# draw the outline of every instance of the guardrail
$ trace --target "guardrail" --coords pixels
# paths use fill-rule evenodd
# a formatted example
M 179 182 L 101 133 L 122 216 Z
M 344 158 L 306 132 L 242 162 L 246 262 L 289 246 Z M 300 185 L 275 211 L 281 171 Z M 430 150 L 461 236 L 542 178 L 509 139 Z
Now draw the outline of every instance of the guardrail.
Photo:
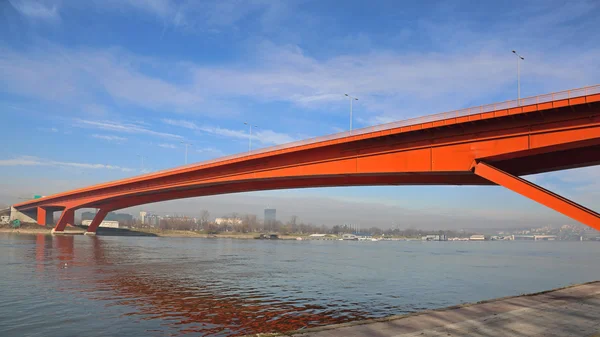
M 593 94 L 600 94 L 600 85 L 591 86 L 541 95 L 502 102 L 467 108 L 431 115 L 382 124 L 318 137 L 258 149 L 247 152 L 221 157 L 201 162 L 180 166 L 173 168 L 154 172 L 136 177 L 150 176 L 155 174 L 209 164 L 219 162 L 285 149 L 337 139 L 358 135 L 401 127 L 442 120 L 446 119 L 471 115 L 529 105 L 585 96 Z

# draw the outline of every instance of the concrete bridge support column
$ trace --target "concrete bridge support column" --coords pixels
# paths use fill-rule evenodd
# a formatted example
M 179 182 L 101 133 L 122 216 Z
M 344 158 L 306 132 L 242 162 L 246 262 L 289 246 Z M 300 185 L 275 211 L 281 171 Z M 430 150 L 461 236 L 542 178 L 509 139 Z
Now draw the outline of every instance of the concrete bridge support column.
M 108 210 L 103 209 L 99 209 L 94 218 L 89 226 L 87 232 L 84 234 L 89 235 L 95 235 L 97 229 L 102 222 L 106 216 L 108 212 Z
M 552 192 L 521 178 L 512 175 L 484 162 L 479 162 L 474 165 L 474 173 L 488 180 L 511 190 L 557 211 L 595 229 L 600 231 L 600 214 Z
M 75 224 L 74 219 L 74 215 L 75 209 L 69 208 L 65 208 L 62 213 L 60 218 L 54 229 L 53 228 L 52 233 L 62 233 L 67 225 L 73 225 Z
M 36 209 L 31 209 L 23 211 L 20 211 L 15 208 L 11 206 L 10 213 L 10 221 L 17 220 L 18 220 L 25 223 L 36 223 L 37 221 L 37 216 Z
M 54 220 L 53 217 L 53 211 L 49 211 L 45 208 L 41 207 L 37 207 L 37 223 L 42 226 L 44 226 L 52 224 Z

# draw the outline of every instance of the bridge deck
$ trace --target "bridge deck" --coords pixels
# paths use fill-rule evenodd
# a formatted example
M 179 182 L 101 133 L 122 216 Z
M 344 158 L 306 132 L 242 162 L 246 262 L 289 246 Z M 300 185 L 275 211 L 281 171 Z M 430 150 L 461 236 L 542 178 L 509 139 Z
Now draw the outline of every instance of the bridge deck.
M 75 211 L 84 208 L 100 209 L 88 230 L 92 233 L 108 212 L 144 204 L 177 199 L 231 193 L 294 188 L 342 186 L 429 184 L 475 185 L 494 183 L 508 188 L 600 231 L 600 215 L 577 204 L 520 178 L 520 175 L 538 173 L 600 164 L 600 85 L 590 87 L 483 106 L 376 126 L 282 145 L 190 165 L 82 188 L 28 201 L 14 205 L 17 210 L 37 220 L 38 224 L 45 225 L 57 209 L 63 211 L 54 231 L 60 232 L 69 224 L 73 224 Z
M 513 100 L 456 110 L 391 122 L 333 134 L 316 137 L 258 149 L 247 152 L 234 154 L 196 163 L 189 164 L 134 177 L 138 178 L 183 170 L 187 168 L 193 168 L 231 161 L 242 158 L 257 157 L 268 154 L 279 154 L 288 151 L 317 145 L 321 146 L 353 141 L 367 138 L 420 130 L 473 121 L 507 116 L 585 103 L 600 101 L 600 84 L 581 88 L 568 90 Z
M 489 301 L 480 304 L 466 305 L 412 315 L 393 317 L 375 322 L 359 322 L 300 331 L 290 334 L 300 337 L 380 337 L 393 336 L 402 337 L 482 336 L 538 336 L 542 337 L 575 336 L 591 337 L 600 336 L 600 281 L 534 295 L 520 296 Z
M 582 88 L 569 90 L 503 102 L 490 104 L 404 120 L 318 137 L 302 140 L 290 143 L 273 146 L 205 161 L 154 172 L 56 194 L 50 197 L 54 198 L 111 187 L 133 182 L 147 181 L 171 175 L 183 173 L 204 168 L 271 156 L 311 148 L 361 140 L 389 135 L 481 120 L 528 113 L 538 111 L 600 101 L 600 84 Z M 18 208 L 29 204 L 42 202 L 47 198 L 35 199 L 13 205 Z
M 600 101 L 600 85 L 586 87 L 525 98 L 463 109 L 409 119 L 328 135 L 293 142 L 254 150 L 249 152 L 241 153 L 145 174 L 56 194 L 50 197 L 53 198 L 96 190 L 103 188 L 113 187 L 132 182 L 148 181 L 171 175 L 184 173 L 200 169 L 255 159 L 318 147 L 337 144 L 426 129 L 514 115 Z M 18 208 L 33 203 L 38 203 L 46 199 L 45 198 L 23 202 L 13 205 Z

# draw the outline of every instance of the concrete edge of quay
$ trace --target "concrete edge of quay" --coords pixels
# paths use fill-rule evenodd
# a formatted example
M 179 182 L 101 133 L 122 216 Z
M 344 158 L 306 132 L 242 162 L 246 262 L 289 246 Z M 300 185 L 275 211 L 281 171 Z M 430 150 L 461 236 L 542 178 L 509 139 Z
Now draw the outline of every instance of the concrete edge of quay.
M 475 302 L 466 303 L 435 309 L 430 309 L 412 313 L 394 315 L 378 318 L 354 321 L 344 323 L 320 326 L 306 329 L 296 330 L 286 332 L 272 333 L 262 333 L 245 335 L 241 337 L 264 337 L 291 336 L 312 333 L 349 327 L 365 325 L 375 323 L 386 322 L 418 316 L 470 307 L 482 304 L 498 302 L 518 298 L 537 296 L 583 286 L 589 285 L 600 284 L 600 280 L 570 285 L 543 291 L 518 295 L 497 298 Z M 589 336 L 592 337 L 600 337 L 600 334 L 591 336 Z

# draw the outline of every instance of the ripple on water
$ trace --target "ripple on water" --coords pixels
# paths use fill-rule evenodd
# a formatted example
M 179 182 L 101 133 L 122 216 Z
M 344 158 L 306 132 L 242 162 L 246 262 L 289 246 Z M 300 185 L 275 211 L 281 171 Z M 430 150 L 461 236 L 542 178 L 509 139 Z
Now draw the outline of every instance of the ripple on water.
M 220 240 L 174 240 L 150 238 L 90 237 L 0 237 L 0 267 L 4 271 L 0 286 L 4 290 L 0 308 L 0 316 L 9 318 L 0 323 L 0 335 L 33 335 L 43 326 L 46 337 L 62 336 L 66 334 L 91 336 L 114 335 L 144 336 L 149 335 L 239 336 L 249 334 L 287 331 L 316 326 L 412 312 L 472 301 L 546 289 L 572 283 L 600 279 L 600 274 L 594 257 L 600 253 L 600 246 L 538 245 L 516 243 L 491 251 L 484 246 L 461 243 L 424 245 L 405 242 L 377 245 L 330 242 L 311 243 Z

